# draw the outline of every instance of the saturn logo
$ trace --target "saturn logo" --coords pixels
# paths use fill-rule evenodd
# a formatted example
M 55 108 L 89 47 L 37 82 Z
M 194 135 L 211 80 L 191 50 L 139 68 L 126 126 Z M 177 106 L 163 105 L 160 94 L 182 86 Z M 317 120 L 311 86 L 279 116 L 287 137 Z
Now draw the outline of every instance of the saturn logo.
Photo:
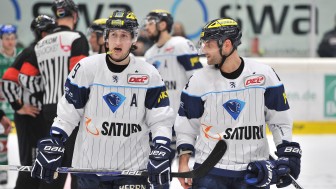
M 222 140 L 222 136 L 218 133 L 214 134 L 213 135 L 210 131 L 213 126 L 209 126 L 204 124 L 202 124 L 202 129 L 204 136 L 208 139 L 218 140 Z

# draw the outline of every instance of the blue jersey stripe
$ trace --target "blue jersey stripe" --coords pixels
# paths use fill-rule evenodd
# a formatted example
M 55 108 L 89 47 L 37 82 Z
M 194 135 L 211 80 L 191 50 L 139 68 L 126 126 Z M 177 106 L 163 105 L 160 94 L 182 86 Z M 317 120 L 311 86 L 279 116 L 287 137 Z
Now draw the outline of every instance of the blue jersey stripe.
M 148 89 L 146 93 L 145 102 L 145 107 L 149 109 L 161 107 L 169 106 L 169 100 L 167 91 L 165 86 L 160 86 L 162 87 L 150 88 Z
M 82 87 L 72 83 L 71 82 L 69 79 L 67 79 L 65 85 L 65 97 L 68 102 L 68 103 L 73 104 L 76 109 L 80 109 L 84 107 L 86 104 L 89 98 L 90 90 L 90 88 Z
M 180 64 L 184 67 L 186 71 L 188 71 L 201 68 L 203 67 L 200 61 L 199 62 L 199 58 L 197 54 L 187 54 L 183 55 L 177 56 L 177 59 Z
M 281 85 L 276 87 L 271 87 L 267 88 L 264 94 L 265 100 L 265 105 L 268 109 L 272 110 L 281 111 L 287 110 L 289 109 L 289 105 L 287 99 L 284 89 L 284 87 L 285 86 Z
M 181 102 L 180 107 L 178 112 L 179 116 L 187 117 L 189 119 L 195 118 L 199 118 L 203 115 L 204 109 L 204 103 L 201 98 L 201 97 L 190 96 L 186 93 L 183 92 L 181 95 Z

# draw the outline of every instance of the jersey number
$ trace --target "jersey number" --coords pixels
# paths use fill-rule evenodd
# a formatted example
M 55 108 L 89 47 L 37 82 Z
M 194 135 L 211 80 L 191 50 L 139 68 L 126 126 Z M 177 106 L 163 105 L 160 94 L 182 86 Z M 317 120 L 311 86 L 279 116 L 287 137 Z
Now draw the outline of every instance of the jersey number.
M 74 74 L 73 72 L 72 78 L 75 78 L 77 72 L 80 67 L 80 65 L 81 64 L 77 63 L 74 69 Z

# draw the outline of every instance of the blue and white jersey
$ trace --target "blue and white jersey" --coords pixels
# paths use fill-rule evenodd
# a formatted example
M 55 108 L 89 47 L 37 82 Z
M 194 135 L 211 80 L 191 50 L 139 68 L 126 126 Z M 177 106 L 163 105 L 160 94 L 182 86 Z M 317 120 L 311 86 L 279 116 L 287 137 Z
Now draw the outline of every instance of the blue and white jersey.
M 140 170 L 146 168 L 150 151 L 148 134 L 150 129 L 153 135 L 153 138 L 158 140 L 162 139 L 171 140 L 171 131 L 174 120 L 174 114 L 172 108 L 170 108 L 168 95 L 164 84 L 161 77 L 156 69 L 151 65 L 131 55 L 130 62 L 128 66 L 120 73 L 115 73 L 109 70 L 105 59 L 107 54 L 98 54 L 83 59 L 76 65 L 67 78 L 65 85 L 65 93 L 58 104 L 56 117 L 52 127 L 52 132 L 70 136 L 74 128 L 80 123 L 73 156 L 72 166 L 77 168 L 110 169 L 121 170 L 125 169 L 130 170 Z
M 168 91 L 170 101 L 173 108 L 176 114 L 178 110 L 181 92 L 190 77 L 196 69 L 202 68 L 197 51 L 194 45 L 191 41 L 179 36 L 176 36 L 167 41 L 161 48 L 156 45 L 154 45 L 146 52 L 145 57 L 146 61 L 154 65 L 159 71 L 161 75 L 164 80 L 166 87 Z
M 242 176 L 249 162 L 260 160 L 265 160 L 269 158 L 269 148 L 266 133 L 266 123 L 271 130 L 276 145 L 282 143 L 282 140 L 292 141 L 292 119 L 289 112 L 289 108 L 283 84 L 272 68 L 267 65 L 255 62 L 244 58 L 244 67 L 240 76 L 235 79 L 228 79 L 222 76 L 221 72 L 213 66 L 207 66 L 201 70 L 194 73 L 182 93 L 180 108 L 175 123 L 175 129 L 177 136 L 177 143 L 178 149 L 195 149 L 195 159 L 196 163 L 201 164 L 208 156 L 214 147 L 218 140 L 226 140 L 228 147 L 226 153 L 216 166 L 212 173 L 220 175 L 233 177 Z

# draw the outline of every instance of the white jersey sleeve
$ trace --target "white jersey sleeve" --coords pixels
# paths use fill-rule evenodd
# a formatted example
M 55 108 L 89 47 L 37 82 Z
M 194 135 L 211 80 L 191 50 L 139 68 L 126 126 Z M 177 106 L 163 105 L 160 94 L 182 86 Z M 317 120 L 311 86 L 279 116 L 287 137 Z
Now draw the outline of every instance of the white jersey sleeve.
M 65 83 L 64 89 L 65 93 L 64 94 L 57 105 L 57 115 L 52 126 L 52 133 L 56 134 L 60 133 L 66 138 L 71 135 L 72 132 L 79 123 L 83 114 L 83 110 L 89 98 L 90 90 L 90 86 L 92 82 L 93 75 L 85 71 L 87 70 L 86 65 L 82 63 L 86 60 L 81 60 L 83 61 L 78 62 L 69 74 Z
M 269 68 L 266 81 L 266 85 L 267 87 L 264 95 L 265 97 L 265 118 L 268 125 L 273 135 L 273 139 L 276 145 L 281 144 L 283 140 L 291 142 L 292 140 L 292 124 L 293 120 L 290 114 L 289 106 L 284 86 L 280 79 L 276 73 L 273 69 Z

